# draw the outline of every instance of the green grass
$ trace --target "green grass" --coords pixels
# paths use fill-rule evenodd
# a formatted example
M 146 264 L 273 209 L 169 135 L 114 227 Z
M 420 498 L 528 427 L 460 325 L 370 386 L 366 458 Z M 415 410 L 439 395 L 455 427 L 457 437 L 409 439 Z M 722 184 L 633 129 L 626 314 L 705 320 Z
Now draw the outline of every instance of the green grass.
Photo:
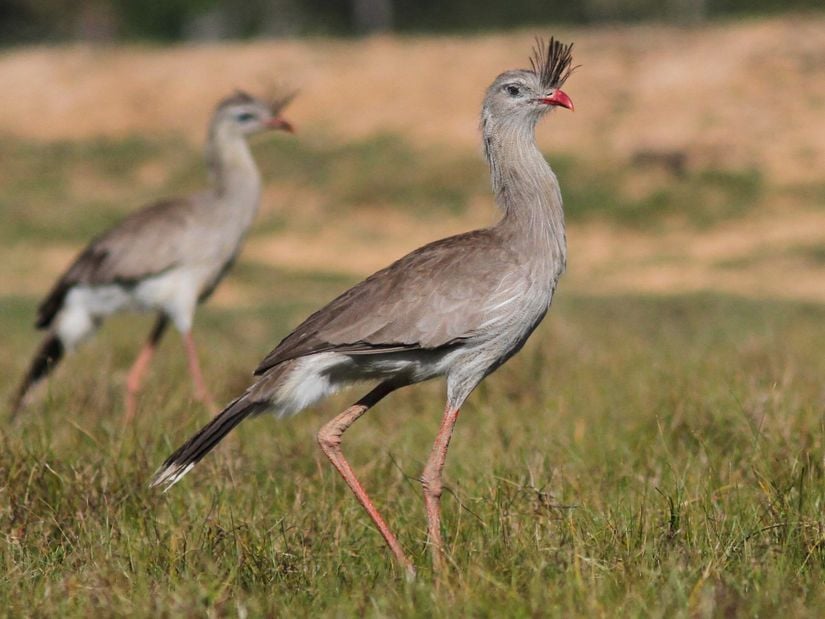
M 315 446 L 314 433 L 320 424 L 361 392 L 357 390 L 290 420 L 256 419 L 246 423 L 167 495 L 146 489 L 146 482 L 162 459 L 209 415 L 191 402 L 179 341 L 166 340 L 141 400 L 142 410 L 133 428 L 120 425 L 122 377 L 149 320 L 121 318 L 66 363 L 41 402 L 0 433 L 0 559 L 5 577 L 0 583 L 0 602 L 8 615 L 251 616 L 684 616 L 816 616 L 825 599 L 823 444 L 824 309 L 813 305 L 749 301 L 711 294 L 669 298 L 570 296 L 561 288 L 557 303 L 527 348 L 474 392 L 460 419 L 448 462 L 444 528 L 453 570 L 438 586 L 429 568 L 418 477 L 439 420 L 444 388 L 433 382 L 397 393 L 374 409 L 347 434 L 344 449 L 420 569 L 418 581 L 406 584 L 364 514 Z M 273 302 L 231 311 L 205 310 L 198 317 L 205 369 L 222 400 L 242 389 L 255 362 L 320 298 L 338 291 L 346 282 L 252 270 L 239 275 L 274 281 Z M 8 298 L 0 303 L 0 326 L 6 334 L 0 366 L 4 376 L 16 377 L 35 337 L 18 327 L 33 301 Z
M 23 141 L 5 135 L 0 143 L 0 216 L 5 224 L 0 228 L 0 239 L 8 242 L 33 237 L 41 241 L 64 240 L 85 241 L 142 204 L 165 196 L 177 184 L 168 182 L 165 177 L 159 185 L 137 182 L 137 175 L 143 165 L 163 160 L 175 177 L 184 175 L 177 169 L 190 167 L 193 154 L 179 141 L 158 138 L 151 140 L 137 137 L 117 140 L 103 138 L 86 142 L 62 142 L 44 143 Z
M 210 415 L 192 400 L 180 343 L 173 333 L 165 340 L 140 398 L 141 409 L 134 426 L 121 426 L 125 373 L 151 325 L 151 317 L 119 317 L 105 324 L 98 337 L 69 358 L 17 423 L 0 425 L 0 606 L 8 616 L 550 616 L 615 617 L 818 616 L 825 601 L 825 533 L 823 519 L 825 309 L 817 305 L 747 300 L 711 294 L 664 298 L 571 295 L 562 283 L 554 309 L 525 349 L 474 392 L 460 419 L 448 461 L 444 528 L 452 570 L 440 583 L 430 572 L 419 476 L 437 428 L 444 396 L 441 383 L 423 384 L 392 395 L 347 433 L 344 450 L 421 571 L 417 582 L 406 584 L 368 520 L 314 443 L 318 427 L 364 391 L 351 391 L 291 420 L 249 420 L 167 495 L 146 486 L 160 462 Z M 146 201 L 199 186 L 204 176 L 198 152 L 181 140 L 152 138 L 43 145 L 6 139 L 0 143 L 0 241 L 27 244 L 27 256 L 56 241 L 81 242 Z M 321 211 L 334 223 L 361 207 L 412 208 L 424 220 L 459 211 L 490 190 L 479 155 L 416 150 L 391 135 L 339 146 L 311 135 L 291 140 L 256 140 L 255 152 L 269 182 L 319 193 Z M 586 163 L 555 154 L 549 156 L 562 181 L 569 218 L 652 229 L 675 221 L 699 228 L 742 215 L 769 191 L 756 171 L 687 172 L 685 177 L 655 179 L 632 193 L 626 183 L 632 168 Z M 307 313 L 353 282 L 349 276 L 289 272 L 241 259 L 230 277 L 249 294 L 236 307 L 208 306 L 198 314 L 196 332 L 207 377 L 220 402 L 244 390 L 258 361 Z M 31 326 L 36 298 L 0 296 L 0 399 L 9 396 L 38 340 Z M 291 208 L 259 217 L 255 230 L 289 234 Z M 821 263 L 820 248 L 798 248 L 805 260 Z
M 142 205 L 182 192 L 198 189 L 206 182 L 206 173 L 200 152 L 183 141 L 162 137 L 140 137 L 74 142 L 37 143 L 6 136 L 0 142 L 0 216 L 5 224 L 0 230 L 0 240 L 15 241 L 22 239 L 84 241 Z M 309 188 L 322 194 L 324 210 L 344 215 L 353 208 L 365 205 L 405 208 L 414 205 L 418 214 L 428 217 L 462 212 L 471 196 L 490 191 L 481 157 L 463 156 L 433 149 L 425 152 L 413 149 L 396 136 L 382 135 L 349 144 L 331 144 L 317 135 L 291 138 L 262 136 L 254 140 L 254 152 L 267 181 L 289 187 Z M 277 213 L 267 220 L 263 216 L 255 228 L 269 231 L 280 230 L 285 223 Z M 139 177 L 145 165 L 157 170 L 149 183 Z
M 470 197 L 489 190 L 487 176 L 480 156 L 463 156 L 444 149 L 414 149 L 396 135 L 385 134 L 345 144 L 332 143 L 320 136 L 297 136 L 295 140 L 261 142 L 256 149 L 260 166 L 273 181 L 289 183 L 319 189 L 329 199 L 328 208 L 337 210 L 365 205 L 393 206 L 407 208 L 411 205 L 424 216 L 436 216 L 445 212 L 461 213 Z
M 32 143 L 6 136 L 0 143 L 0 217 L 5 223 L 0 229 L 0 240 L 11 242 L 32 238 L 44 243 L 57 240 L 83 242 L 146 203 L 199 188 L 207 181 L 200 153 L 185 141 L 162 137 L 136 137 L 119 140 L 101 138 L 91 142 Z M 444 217 L 444 213 L 461 214 L 474 199 L 489 199 L 490 190 L 487 169 L 480 155 L 433 148 L 415 148 L 394 135 L 381 135 L 345 144 L 330 142 L 323 136 L 310 134 L 292 138 L 261 136 L 254 141 L 254 150 L 264 177 L 272 184 L 316 192 L 323 212 L 342 220 L 359 207 L 396 208 L 425 219 Z M 766 190 L 757 170 L 690 170 L 682 176 L 656 177 L 639 196 L 627 189 L 626 180 L 644 173 L 620 162 L 586 162 L 559 152 L 547 154 L 562 183 L 568 221 L 605 219 L 614 224 L 636 228 L 653 228 L 674 221 L 699 229 L 741 215 L 760 204 Z M 253 234 L 280 232 L 291 225 L 283 212 L 300 213 L 306 196 L 299 192 L 292 202 L 259 217 Z M 155 171 L 145 177 L 140 174 L 148 167 Z
M 602 219 L 615 224 L 645 229 L 655 228 L 666 223 L 676 223 L 699 229 L 744 215 L 759 205 L 766 188 L 758 170 L 699 169 L 686 171 L 679 176 L 660 170 L 641 195 L 635 195 L 625 186 L 625 182 L 640 175 L 651 176 L 651 170 L 640 170 L 619 165 L 615 162 L 583 162 L 571 157 L 555 157 L 551 154 L 547 156 L 562 182 L 567 218 L 571 221 Z
M 773 250 L 766 250 L 762 248 L 748 255 L 717 261 L 717 266 L 727 269 L 738 270 L 753 268 L 761 264 L 778 260 L 792 260 L 813 267 L 825 266 L 825 246 L 821 243 L 800 243 Z

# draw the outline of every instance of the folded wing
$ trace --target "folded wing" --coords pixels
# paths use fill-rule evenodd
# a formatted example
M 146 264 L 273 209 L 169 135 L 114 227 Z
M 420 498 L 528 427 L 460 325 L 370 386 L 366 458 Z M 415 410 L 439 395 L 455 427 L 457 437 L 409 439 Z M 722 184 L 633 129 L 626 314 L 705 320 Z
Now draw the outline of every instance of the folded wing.
M 333 351 L 351 354 L 372 354 L 414 349 L 435 349 L 475 337 L 496 317 L 515 287 L 526 285 L 516 255 L 494 239 L 491 230 L 477 230 L 426 245 L 371 276 L 344 293 L 305 320 L 262 361 L 255 373 L 260 374 L 287 360 L 325 351 Z M 486 299 L 482 305 L 478 299 Z
M 183 257 L 186 230 L 192 225 L 195 215 L 195 203 L 188 199 L 176 199 L 158 203 L 133 214 L 91 242 L 60 278 L 38 308 L 36 324 L 37 328 L 48 328 L 61 308 L 68 292 L 76 285 L 97 286 L 111 284 L 131 285 L 175 267 Z

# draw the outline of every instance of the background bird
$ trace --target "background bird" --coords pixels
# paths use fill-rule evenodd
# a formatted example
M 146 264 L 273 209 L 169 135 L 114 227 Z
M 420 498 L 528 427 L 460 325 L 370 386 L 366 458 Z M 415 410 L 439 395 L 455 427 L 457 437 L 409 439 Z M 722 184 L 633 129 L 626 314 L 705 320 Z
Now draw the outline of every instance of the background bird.
M 562 200 L 556 178 L 535 144 L 535 124 L 553 106 L 573 108 L 571 100 L 560 88 L 572 72 L 571 47 L 551 39 L 548 45 L 539 42 L 531 60 L 531 69 L 509 71 L 499 75 L 485 93 L 481 119 L 484 151 L 489 164 L 496 201 L 504 216 L 496 225 L 440 240 L 418 249 L 350 289 L 304 321 L 265 358 L 255 372 L 259 379 L 167 459 L 155 476 L 152 485 L 176 483 L 233 428 L 246 418 L 273 409 L 280 416 L 294 414 L 342 387 L 358 381 L 379 381 L 372 391 L 321 428 L 317 436 L 320 447 L 346 481 L 379 530 L 399 563 L 412 574 L 414 567 L 363 488 L 341 451 L 342 435 L 350 425 L 387 394 L 399 388 L 439 376 L 447 377 L 447 403 L 441 425 L 421 479 L 423 486 L 435 571 L 444 567 L 440 519 L 443 468 L 452 431 L 463 402 L 482 380 L 519 350 L 547 312 L 567 258 Z
M 197 399 L 211 405 L 211 399 L 202 376 L 191 331 L 196 306 L 210 295 L 231 266 L 259 206 L 261 187 L 260 175 L 247 143 L 247 136 L 269 129 L 292 131 L 291 125 L 278 115 L 292 97 L 270 104 L 238 90 L 217 105 L 209 126 L 206 158 L 210 173 L 211 187 L 205 191 L 156 203 L 132 214 L 91 242 L 58 280 L 38 308 L 36 326 L 47 331 L 10 404 L 14 416 L 29 399 L 34 386 L 44 379 L 65 354 L 93 333 L 108 315 L 125 310 L 152 310 L 159 314 L 145 344 L 129 372 L 126 388 L 125 418 L 130 419 L 135 413 L 137 392 L 146 369 L 170 320 L 182 335 Z

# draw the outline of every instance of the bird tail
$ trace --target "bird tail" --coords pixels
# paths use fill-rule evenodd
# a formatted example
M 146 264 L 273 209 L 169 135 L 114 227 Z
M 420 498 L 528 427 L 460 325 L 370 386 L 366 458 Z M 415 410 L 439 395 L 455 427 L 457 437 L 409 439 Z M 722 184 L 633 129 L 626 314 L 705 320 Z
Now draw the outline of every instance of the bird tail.
M 246 418 L 261 412 L 270 406 L 269 402 L 252 401 L 247 393 L 233 401 L 220 413 L 172 454 L 156 472 L 149 487 L 163 485 L 165 491 L 175 484 L 187 473 L 229 433 L 235 427 Z
M 32 388 L 49 374 L 59 362 L 65 354 L 65 347 L 58 335 L 50 331 L 43 340 L 37 350 L 28 370 L 11 400 L 11 414 L 13 419 L 22 408 Z

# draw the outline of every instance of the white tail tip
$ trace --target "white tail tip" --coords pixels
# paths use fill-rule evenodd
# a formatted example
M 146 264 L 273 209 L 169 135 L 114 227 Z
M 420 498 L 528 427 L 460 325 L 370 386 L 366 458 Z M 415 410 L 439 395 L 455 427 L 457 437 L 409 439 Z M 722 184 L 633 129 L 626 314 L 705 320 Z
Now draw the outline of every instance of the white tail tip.
M 156 472 L 150 484 L 150 488 L 156 487 L 162 485 L 164 486 L 163 490 L 164 494 L 194 467 L 194 463 L 183 464 L 181 463 L 171 463 Z

